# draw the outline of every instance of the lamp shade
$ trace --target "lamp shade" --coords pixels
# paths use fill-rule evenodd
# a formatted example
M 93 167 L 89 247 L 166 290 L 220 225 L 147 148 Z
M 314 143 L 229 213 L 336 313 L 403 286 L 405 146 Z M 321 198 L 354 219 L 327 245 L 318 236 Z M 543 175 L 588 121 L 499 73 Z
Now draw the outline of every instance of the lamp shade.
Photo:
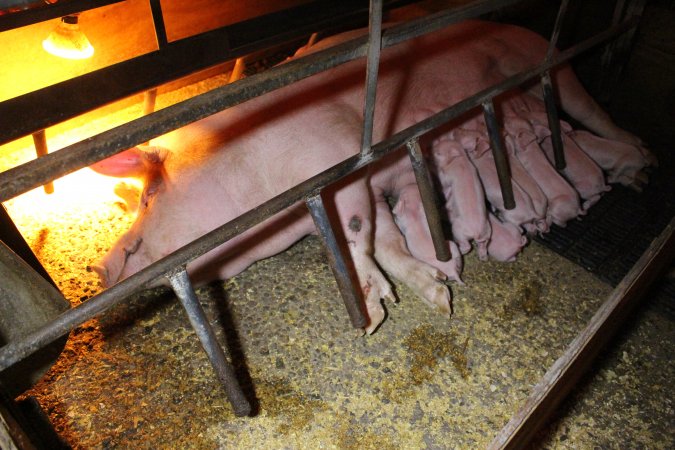
M 85 59 L 91 57 L 94 53 L 94 49 L 85 35 L 80 29 L 78 23 L 78 17 L 74 15 L 61 17 L 61 21 L 59 24 L 42 43 L 43 48 L 49 53 L 56 56 L 69 59 Z

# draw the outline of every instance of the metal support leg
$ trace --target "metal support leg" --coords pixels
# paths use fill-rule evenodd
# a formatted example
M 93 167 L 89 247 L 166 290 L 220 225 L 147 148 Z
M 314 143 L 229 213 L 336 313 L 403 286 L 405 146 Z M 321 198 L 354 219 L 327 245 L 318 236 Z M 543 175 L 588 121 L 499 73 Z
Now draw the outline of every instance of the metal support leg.
M 491 143 L 491 149 L 495 162 L 504 205 L 505 209 L 515 209 L 515 201 L 511 181 L 511 174 L 507 156 L 504 147 L 492 100 L 489 100 L 482 104 L 486 124 L 488 133 Z
M 307 199 L 306 202 L 327 253 L 330 265 L 332 270 L 352 324 L 354 328 L 364 328 L 367 324 L 367 319 L 363 312 L 359 295 L 355 287 L 348 268 L 345 257 L 338 244 L 335 235 L 324 206 L 320 193 Z
M 444 235 L 441 222 L 441 216 L 438 205 L 436 201 L 437 195 L 430 173 L 417 139 L 406 142 L 406 144 L 421 197 L 423 206 L 433 243 L 437 259 L 440 261 L 448 261 L 451 257 L 450 250 Z
M 245 63 L 243 58 L 237 58 L 233 67 L 228 83 L 232 83 L 239 80 L 242 76 L 245 69 Z
M 549 128 L 551 131 L 551 137 L 552 141 L 555 165 L 556 169 L 560 171 L 565 169 L 566 165 L 564 153 L 564 149 L 562 141 L 560 123 L 554 97 L 553 89 L 550 72 L 546 71 L 541 78 L 541 82 L 543 94 L 548 120 Z
M 36 153 L 39 158 L 48 154 L 48 149 L 45 130 L 43 129 L 32 134 L 33 139 Z M 44 193 L 50 194 L 54 192 L 53 182 L 51 181 L 43 185 Z
M 152 113 L 155 111 L 156 103 L 157 92 L 157 88 L 153 88 L 148 90 L 144 92 L 143 115 L 147 115 Z M 149 140 L 140 144 L 146 146 L 150 144 Z
M 224 387 L 228 398 L 237 416 L 248 416 L 251 412 L 251 405 L 245 397 L 236 378 L 234 370 L 216 339 L 215 333 L 210 325 L 193 289 L 185 267 L 182 267 L 167 276 L 174 291 L 183 305 L 191 324 L 199 339 L 217 375 Z

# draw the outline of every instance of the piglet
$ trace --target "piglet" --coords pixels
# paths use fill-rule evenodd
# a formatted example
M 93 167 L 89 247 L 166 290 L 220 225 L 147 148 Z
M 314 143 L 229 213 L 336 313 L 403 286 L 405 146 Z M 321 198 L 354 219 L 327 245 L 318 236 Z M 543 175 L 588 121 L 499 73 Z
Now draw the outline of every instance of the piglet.
M 556 171 L 539 146 L 536 136 L 529 122 L 516 116 L 506 116 L 505 121 L 505 127 L 512 137 L 515 148 L 515 156 L 525 170 L 530 174 L 547 198 L 546 221 L 564 227 L 568 221 L 586 213 L 581 207 L 578 194 L 574 188 Z
M 521 226 L 529 232 L 536 233 L 544 220 L 544 216 L 537 213 L 528 194 L 516 183 L 511 182 L 515 201 L 515 209 L 505 209 L 495 163 L 487 138 L 484 133 L 473 130 L 468 130 L 461 128 L 453 129 L 452 134 L 463 146 L 477 170 L 484 188 L 485 195 L 491 205 L 503 219 L 517 226 Z
M 523 235 L 518 227 L 508 222 L 502 222 L 490 212 L 488 216 L 492 231 L 492 235 L 487 247 L 489 256 L 497 261 L 506 262 L 511 262 L 515 261 L 517 255 L 528 242 L 527 237 Z
M 487 217 L 486 201 L 480 179 L 477 172 L 460 143 L 454 140 L 448 135 L 444 135 L 433 142 L 433 158 L 438 180 L 442 186 L 446 209 L 452 228 L 452 239 L 457 243 L 462 254 L 468 253 L 471 249 L 471 240 L 476 242 L 478 255 L 481 260 L 486 260 L 488 256 L 487 247 L 491 232 Z
M 536 227 L 539 232 L 544 233 L 549 230 L 550 221 L 546 220 L 547 215 L 548 203 L 547 198 L 534 178 L 524 167 L 516 155 L 516 149 L 517 145 L 515 139 L 512 135 L 507 133 L 504 137 L 504 142 L 506 147 L 511 174 L 513 183 L 518 184 L 527 194 L 531 199 L 534 210 L 538 216 L 544 218 L 536 223 Z
M 602 195 L 612 188 L 606 184 L 602 169 L 589 157 L 578 146 L 567 134 L 572 130 L 568 123 L 561 121 L 561 135 L 564 151 L 566 166 L 562 173 L 584 200 L 582 207 L 586 210 L 599 201 Z M 554 160 L 553 147 L 550 129 L 548 127 L 548 121 L 545 113 L 530 112 L 525 115 L 532 125 L 541 147 L 549 161 L 553 164 Z
M 447 241 L 452 256 L 450 260 L 445 262 L 437 260 L 422 203 L 421 197 L 417 186 L 411 186 L 400 191 L 397 201 L 392 211 L 397 225 L 405 237 L 408 248 L 412 256 L 437 268 L 446 275 L 448 280 L 463 284 L 461 279 L 462 263 L 461 251 L 453 240 Z
M 648 177 L 643 171 L 650 163 L 640 151 L 637 146 L 609 139 L 596 136 L 587 131 L 581 130 L 567 131 L 568 136 L 591 158 L 606 172 L 610 183 L 620 183 L 640 191 L 643 185 L 648 181 Z

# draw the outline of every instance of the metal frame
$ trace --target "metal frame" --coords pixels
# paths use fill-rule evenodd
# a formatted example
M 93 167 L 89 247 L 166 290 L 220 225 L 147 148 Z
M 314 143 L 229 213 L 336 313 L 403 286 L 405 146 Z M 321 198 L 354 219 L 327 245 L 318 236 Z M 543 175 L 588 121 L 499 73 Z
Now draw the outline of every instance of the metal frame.
M 161 12 L 161 6 L 157 0 L 152 0 L 151 5 L 158 50 L 14 98 L 0 103 L 0 145 L 72 118 L 104 105 L 147 90 L 207 68 L 268 48 L 297 41 L 320 29 L 326 32 L 333 32 L 353 23 L 366 24 L 368 11 L 361 0 L 321 0 L 236 23 L 183 39 L 168 42 Z M 385 10 L 409 3 L 413 0 L 388 0 L 385 4 Z
M 549 75 L 550 69 L 567 61 L 575 55 L 636 26 L 637 18 L 631 17 L 585 41 L 554 56 L 553 49 L 568 0 L 563 1 L 547 56 L 538 66 L 517 74 L 458 103 L 374 145 L 371 141 L 379 49 L 428 33 L 464 19 L 474 17 L 516 2 L 516 0 L 482 0 L 381 31 L 381 1 L 372 0 L 369 35 L 276 67 L 261 74 L 198 96 L 131 122 L 0 174 L 0 202 L 8 199 L 133 146 L 232 106 L 351 60 L 368 55 L 368 70 L 364 111 L 364 128 L 361 152 L 294 187 L 199 238 L 65 313 L 43 327 L 0 349 L 0 370 L 7 368 L 83 323 L 106 311 L 136 291 L 161 277 L 167 277 L 184 307 L 225 387 L 236 414 L 247 415 L 250 408 L 196 299 L 185 269 L 188 263 L 264 220 L 301 200 L 305 200 L 323 239 L 353 325 L 358 328 L 364 325 L 356 288 L 350 279 L 344 255 L 340 254 L 331 225 L 327 219 L 320 194 L 325 187 L 374 162 L 405 145 L 413 162 L 438 258 L 449 260 L 438 213 L 433 202 L 433 184 L 428 183 L 429 172 L 416 141 L 419 137 L 470 110 L 482 105 L 496 158 L 505 159 L 492 101 L 494 97 L 537 77 L 541 77 L 550 121 L 556 121 Z M 508 162 L 500 170 L 505 203 L 509 194 Z
M 8 1 L 5 7 L 14 7 L 20 10 L 6 14 L 0 14 L 0 32 L 36 23 L 86 11 L 92 9 L 121 2 L 122 0 L 60 0 L 56 3 L 49 4 L 48 1 L 40 4 L 36 1 L 18 1 Z

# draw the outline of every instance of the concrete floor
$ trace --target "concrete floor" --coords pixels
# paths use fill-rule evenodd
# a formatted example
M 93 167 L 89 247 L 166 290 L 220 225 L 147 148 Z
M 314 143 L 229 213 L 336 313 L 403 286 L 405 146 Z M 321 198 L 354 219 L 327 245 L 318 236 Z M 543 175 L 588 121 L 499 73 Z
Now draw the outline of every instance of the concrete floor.
M 357 337 L 351 327 L 317 238 L 308 238 L 279 256 L 260 262 L 236 278 L 199 289 L 199 297 L 222 343 L 228 350 L 257 412 L 250 418 L 235 418 L 179 304 L 166 290 L 144 291 L 129 304 L 75 331 L 62 358 L 44 381 L 32 390 L 61 435 L 76 448 L 484 448 L 522 403 L 532 388 L 612 290 L 587 272 L 533 243 L 514 264 L 481 263 L 472 256 L 466 259 L 465 287 L 453 286 L 455 314 L 450 318 L 437 314 L 401 286 L 398 306 L 388 306 L 388 319 L 373 337 Z M 672 448 L 674 441 L 672 400 L 668 388 L 674 374 L 672 318 L 646 307 L 558 413 L 558 418 L 539 436 L 535 448 Z

